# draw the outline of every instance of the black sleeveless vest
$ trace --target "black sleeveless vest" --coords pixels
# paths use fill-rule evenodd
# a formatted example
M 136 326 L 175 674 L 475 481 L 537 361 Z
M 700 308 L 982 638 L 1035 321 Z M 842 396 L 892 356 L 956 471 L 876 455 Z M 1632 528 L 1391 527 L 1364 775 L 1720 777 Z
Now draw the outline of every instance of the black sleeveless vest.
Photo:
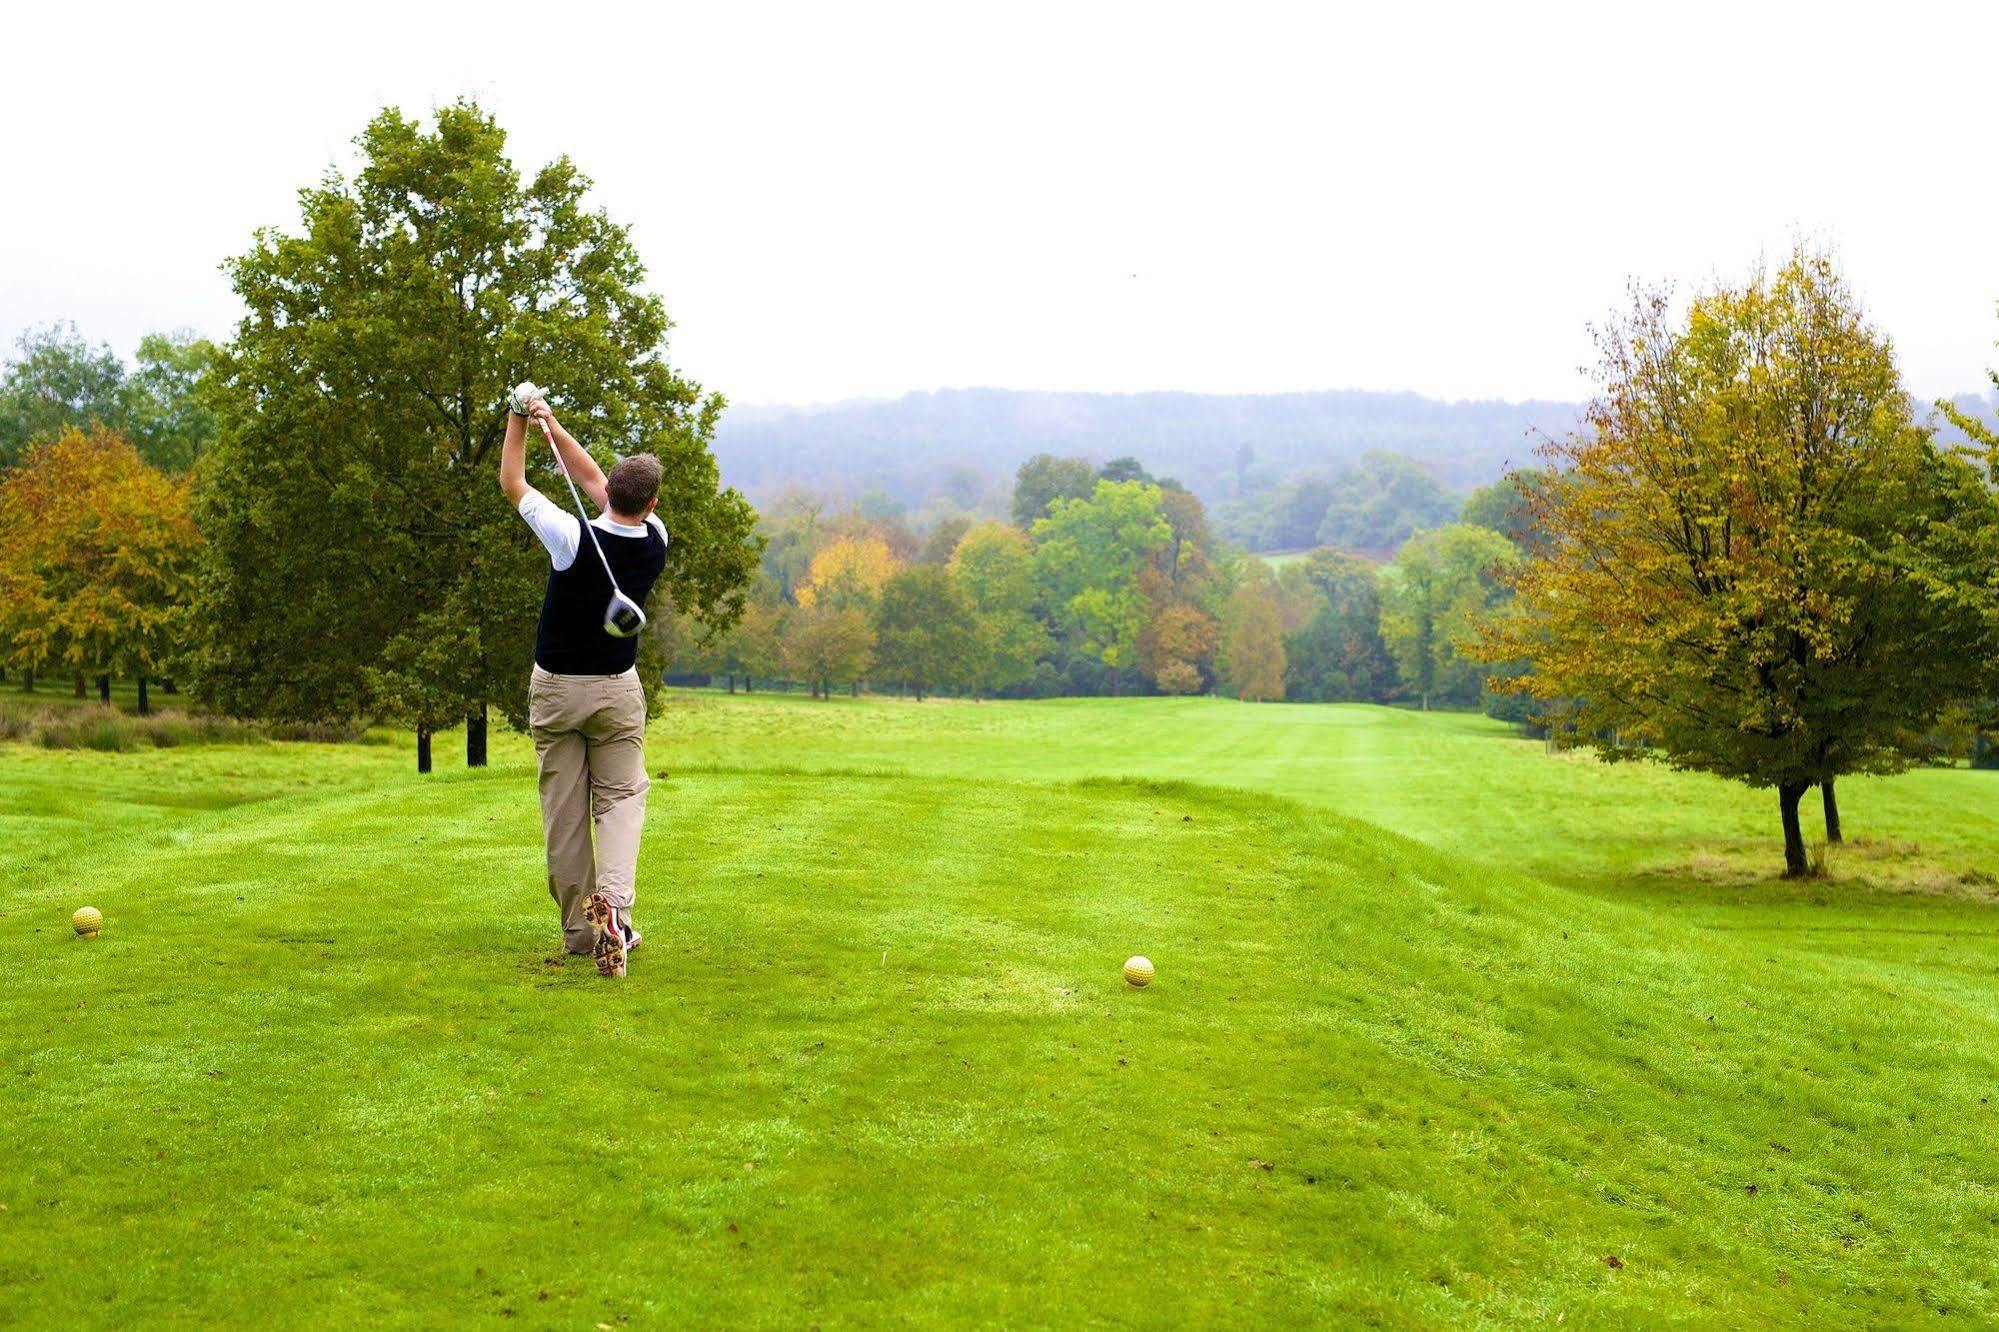
M 602 621 L 613 590 L 592 541 L 592 532 L 579 532 L 579 546 L 569 568 L 550 571 L 536 632 L 535 661 L 544 670 L 558 674 L 617 675 L 635 666 L 639 638 L 616 638 L 605 632 Z M 642 607 L 664 566 L 666 543 L 659 530 L 647 520 L 643 537 L 594 532 L 623 592 Z

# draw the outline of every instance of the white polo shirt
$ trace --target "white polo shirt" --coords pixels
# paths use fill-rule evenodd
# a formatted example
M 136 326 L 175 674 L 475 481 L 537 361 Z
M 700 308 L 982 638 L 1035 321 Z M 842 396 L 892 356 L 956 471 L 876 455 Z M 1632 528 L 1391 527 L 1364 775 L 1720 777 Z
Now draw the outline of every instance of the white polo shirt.
M 554 569 L 560 571 L 569 568 L 577 556 L 583 536 L 580 519 L 577 514 L 556 504 L 536 489 L 530 488 L 521 497 L 518 511 L 547 549 Z M 591 521 L 598 533 L 622 537 L 644 537 L 648 526 L 659 533 L 663 544 L 669 540 L 663 524 L 656 514 L 648 515 L 643 525 L 632 525 L 615 522 L 607 511 Z

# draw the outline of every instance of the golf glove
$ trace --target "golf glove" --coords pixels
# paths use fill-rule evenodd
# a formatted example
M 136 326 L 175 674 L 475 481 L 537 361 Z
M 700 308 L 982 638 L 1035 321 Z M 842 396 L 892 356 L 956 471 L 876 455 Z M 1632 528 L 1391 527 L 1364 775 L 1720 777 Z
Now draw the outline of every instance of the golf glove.
M 524 380 L 509 391 L 508 406 L 514 414 L 526 416 L 535 400 L 545 400 L 546 392 L 531 381 Z

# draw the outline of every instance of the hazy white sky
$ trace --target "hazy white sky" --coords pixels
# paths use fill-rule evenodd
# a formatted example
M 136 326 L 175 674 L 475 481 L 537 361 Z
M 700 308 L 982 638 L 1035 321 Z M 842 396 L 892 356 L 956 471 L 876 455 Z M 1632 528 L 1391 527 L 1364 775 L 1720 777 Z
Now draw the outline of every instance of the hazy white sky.
M 813 401 L 948 386 L 1249 391 L 1360 387 L 1508 398 L 1581 395 L 1588 323 L 1618 303 L 1627 280 L 1735 275 L 1801 233 L 1833 244 L 1922 394 L 1981 389 L 1999 331 L 1999 190 L 1990 81 L 1999 5 L 1883 4 L 1171 4 L 431 6 L 407 0 L 387 6 L 26 5 L 10 16 L 0 243 L 0 339 L 60 317 L 127 354 L 143 331 L 183 325 L 224 336 L 237 313 L 218 261 L 243 249 L 253 226 L 295 222 L 295 189 L 351 158 L 350 139 L 385 102 L 416 112 L 469 93 L 500 116 L 523 168 L 566 151 L 596 180 L 599 201 L 629 224 L 676 321 L 671 359 L 739 402 Z

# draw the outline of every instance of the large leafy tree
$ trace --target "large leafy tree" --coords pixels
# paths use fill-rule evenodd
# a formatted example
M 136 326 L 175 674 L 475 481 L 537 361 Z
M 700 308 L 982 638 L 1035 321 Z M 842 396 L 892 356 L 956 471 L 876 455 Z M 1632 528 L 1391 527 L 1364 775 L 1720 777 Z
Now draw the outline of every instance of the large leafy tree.
M 1160 511 L 1161 487 L 1137 481 L 1098 481 L 1090 499 L 1056 499 L 1047 516 L 1034 524 L 1036 581 L 1059 629 L 1072 635 L 1084 651 L 1098 657 L 1110 670 L 1114 693 L 1123 669 L 1135 663 L 1138 637 L 1145 620 L 1147 601 L 1138 576 L 1155 552 L 1173 540 L 1172 528 Z
M 1202 667 L 1212 665 L 1219 643 L 1219 628 L 1215 617 L 1202 608 L 1187 601 L 1167 600 L 1155 602 L 1137 636 L 1137 660 L 1140 668 L 1163 694 L 1190 694 L 1202 691 L 1208 682 Z
M 1823 786 L 1833 823 L 1832 784 L 1844 772 L 1892 772 L 1936 755 L 1927 734 L 1951 706 L 1992 687 L 1992 570 L 1976 563 L 1997 522 L 1988 479 L 1966 458 L 1939 448 L 1915 420 L 1887 339 L 1869 324 L 1829 256 L 1799 249 L 1775 272 L 1705 292 L 1678 318 L 1662 296 L 1647 296 L 1601 333 L 1603 389 L 1579 433 L 1546 449 L 1557 470 L 1533 503 L 1542 549 L 1515 574 L 1518 613 L 1492 631 L 1480 650 L 1491 660 L 1529 663 L 1514 686 L 1543 698 L 1570 697 L 1579 733 L 1612 757 L 1652 757 L 1778 791 L 1787 874 L 1808 871 L 1797 806 L 1813 783 Z
M 1242 701 L 1270 701 L 1284 698 L 1286 659 L 1278 601 L 1267 573 L 1244 580 L 1230 595 L 1222 618 L 1219 669 L 1229 689 Z
M 1492 529 L 1453 523 L 1407 541 L 1382 581 L 1380 633 L 1398 668 L 1404 686 L 1426 711 L 1434 700 L 1465 706 L 1477 702 L 1481 674 L 1470 651 L 1480 627 L 1506 598 L 1505 571 L 1518 557 L 1517 549 Z
M 100 428 L 88 434 L 73 428 L 30 450 L 17 468 L 0 479 L 0 657 L 27 671 L 56 668 L 137 678 L 141 713 L 149 710 L 147 680 L 168 670 L 184 620 L 181 611 L 192 590 L 199 537 L 193 522 L 187 480 L 167 476 L 147 465 L 123 438 Z
M 723 402 L 672 370 L 662 355 L 669 322 L 625 228 L 586 204 L 589 181 L 564 157 L 524 179 L 507 155 L 505 132 L 473 102 L 458 102 L 427 125 L 388 108 L 356 140 L 363 163 L 352 180 L 334 172 L 301 191 L 297 230 L 264 230 L 228 268 L 247 312 L 213 376 L 212 398 L 223 428 L 204 475 L 203 524 L 211 539 L 199 610 L 209 630 L 198 681 L 209 697 L 235 712 L 316 719 L 382 711 L 428 729 L 469 718 L 468 753 L 480 753 L 488 706 L 524 725 L 533 628 L 546 559 L 493 481 L 507 386 L 523 376 L 552 387 L 567 426 L 600 455 L 653 451 L 665 465 L 659 512 L 673 538 L 659 592 L 708 623 L 730 622 L 758 563 L 749 505 L 720 484 L 709 441 Z M 561 497 L 561 482 L 544 470 L 542 488 Z
M 897 572 L 885 585 L 872 618 L 876 634 L 875 677 L 892 679 L 910 687 L 920 702 L 927 687 L 968 687 L 976 678 L 985 647 L 982 624 L 965 590 L 938 565 L 919 565 Z
M 995 521 L 975 525 L 960 539 L 948 566 L 953 579 L 963 588 L 982 624 L 981 640 L 985 650 L 973 686 L 986 691 L 1005 690 L 1028 681 L 1051 644 L 1046 631 L 1032 613 L 1034 598 L 1031 549 L 1025 535 L 1017 528 Z

